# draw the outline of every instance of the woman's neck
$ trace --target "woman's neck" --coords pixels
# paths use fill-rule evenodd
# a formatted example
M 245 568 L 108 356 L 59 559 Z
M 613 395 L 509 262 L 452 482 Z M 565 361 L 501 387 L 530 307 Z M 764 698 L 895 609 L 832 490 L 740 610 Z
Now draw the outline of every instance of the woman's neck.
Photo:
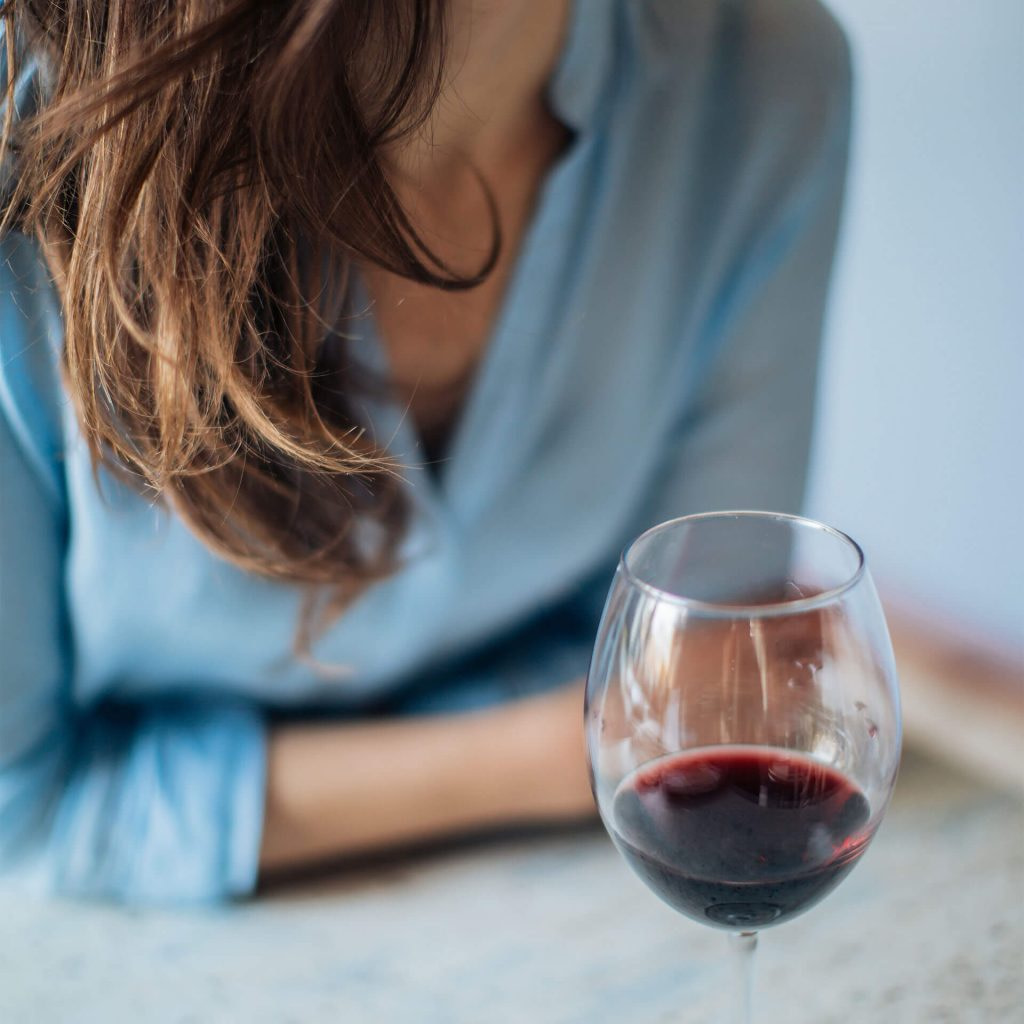
M 386 346 L 397 392 L 408 404 L 429 458 L 438 457 L 443 451 L 491 332 L 492 325 L 545 176 L 566 143 L 566 130 L 547 107 L 545 92 L 563 45 L 568 0 L 451 0 L 450 43 L 444 90 L 427 124 L 392 155 L 393 183 L 404 208 L 433 253 L 460 273 L 474 274 L 486 258 L 494 238 L 496 210 L 501 228 L 501 248 L 497 264 L 484 282 L 468 292 L 448 292 L 409 281 L 370 265 L 362 270 L 373 301 L 377 332 Z
M 484 174 L 499 166 L 551 120 L 544 92 L 561 53 L 568 19 L 569 0 L 450 0 L 448 14 L 448 47 L 443 88 L 434 109 L 423 128 L 396 146 L 390 156 L 398 173 L 423 188 L 443 183 L 454 171 L 456 178 L 468 162 Z

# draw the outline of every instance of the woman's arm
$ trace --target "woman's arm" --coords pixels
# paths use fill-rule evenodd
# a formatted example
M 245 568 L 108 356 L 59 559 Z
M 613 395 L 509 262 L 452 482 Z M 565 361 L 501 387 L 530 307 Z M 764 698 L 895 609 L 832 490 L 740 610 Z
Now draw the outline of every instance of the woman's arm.
M 266 804 L 260 866 L 264 874 L 329 858 L 512 823 L 533 823 L 580 818 L 595 812 L 586 770 L 581 684 L 575 683 L 554 693 L 472 713 L 346 724 L 280 726 L 272 732 L 268 755 Z
M 63 598 L 66 534 L 56 363 L 60 326 L 55 296 L 34 242 L 12 233 L 0 241 L 0 835 L 0 866 L 24 862 L 40 867 L 53 888 L 66 894 L 97 896 L 132 902 L 195 902 L 247 894 L 258 872 L 350 851 L 482 827 L 501 821 L 540 821 L 586 813 L 589 803 L 582 745 L 582 696 L 578 688 L 493 711 L 360 725 L 283 727 L 268 734 L 258 707 L 215 695 L 142 705 L 82 707 L 72 698 L 71 662 Z M 262 816 L 266 802 L 267 819 L 260 860 Z
M 64 599 L 68 527 L 62 462 L 57 357 L 61 328 L 57 300 L 34 241 L 12 233 L 0 240 L 0 867 L 27 866 L 61 893 L 112 898 L 132 902 L 195 902 L 248 893 L 255 884 L 264 789 L 264 724 L 261 712 L 248 703 L 216 695 L 139 705 L 89 705 L 74 696 L 70 630 Z
M 257 854 L 263 872 L 351 852 L 511 822 L 540 822 L 592 813 L 582 743 L 582 693 L 579 685 L 493 710 L 349 725 L 278 726 L 267 737 L 260 711 L 243 703 L 211 698 L 138 707 L 78 709 L 70 696 L 70 669 L 61 602 L 64 552 L 60 484 L 47 473 L 38 439 L 44 431 L 17 414 L 38 409 L 30 395 L 0 394 L 0 777 L 0 864 L 25 861 L 40 865 L 53 888 L 65 894 L 99 896 L 134 902 L 193 902 L 246 894 L 255 882 Z M 5 385 L 28 379 L 15 365 L 26 353 L 43 354 L 46 328 L 35 320 L 41 289 L 7 289 L 10 278 L 0 282 L 0 354 L 7 356 Z M 29 271 L 37 262 L 27 257 L 28 241 L 8 239 L 0 248 L 5 268 Z
M 734 269 L 724 277 L 722 295 L 709 307 L 715 311 L 714 358 L 694 402 L 685 407 L 664 455 L 658 485 L 644 503 L 638 529 L 684 514 L 721 509 L 760 509 L 795 513 L 801 510 L 807 478 L 824 320 L 845 190 L 851 115 L 850 68 L 845 39 L 829 15 L 830 30 L 819 36 L 817 60 L 827 68 L 816 80 L 813 107 L 821 111 L 817 118 L 807 114 L 793 121 L 794 138 L 774 140 L 782 160 L 777 178 L 789 183 L 782 198 L 766 196 L 760 212 L 761 226 L 750 229 L 751 242 L 737 250 Z

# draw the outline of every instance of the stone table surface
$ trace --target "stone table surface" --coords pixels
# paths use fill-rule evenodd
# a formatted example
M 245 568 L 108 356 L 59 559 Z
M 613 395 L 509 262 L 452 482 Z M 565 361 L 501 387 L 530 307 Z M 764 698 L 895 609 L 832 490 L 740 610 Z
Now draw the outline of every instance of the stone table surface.
M 507 1022 L 640 1024 L 727 1021 L 730 974 L 724 935 L 684 920 L 659 902 L 635 879 L 600 831 L 590 830 L 528 838 L 508 838 L 370 866 L 295 884 L 228 909 L 170 912 L 44 901 L 0 888 L 0 1021 L 4 1024 L 92 1024 L 205 1022 L 480 1024 Z M 853 874 L 823 904 L 788 925 L 764 933 L 757 957 L 756 1024 L 788 1024 L 1024 1022 L 1024 810 L 1018 797 L 989 788 L 922 756 L 907 756 L 893 805 L 875 842 Z

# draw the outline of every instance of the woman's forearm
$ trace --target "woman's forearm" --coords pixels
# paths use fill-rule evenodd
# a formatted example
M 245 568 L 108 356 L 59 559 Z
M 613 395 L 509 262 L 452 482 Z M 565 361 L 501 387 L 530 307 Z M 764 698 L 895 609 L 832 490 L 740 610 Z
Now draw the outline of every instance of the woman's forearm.
M 593 811 L 586 774 L 582 736 L 582 704 L 578 685 L 553 694 L 475 713 L 344 724 L 303 724 L 279 726 L 272 731 L 269 744 L 266 804 L 260 867 L 265 873 L 336 857 L 514 822 L 524 823 L 584 816 Z

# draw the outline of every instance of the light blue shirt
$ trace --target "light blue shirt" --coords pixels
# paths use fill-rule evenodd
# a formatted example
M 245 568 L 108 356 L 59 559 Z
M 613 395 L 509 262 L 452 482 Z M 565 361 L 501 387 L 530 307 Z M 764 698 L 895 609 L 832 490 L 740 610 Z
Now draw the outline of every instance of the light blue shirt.
M 740 507 L 797 510 L 804 487 L 823 312 L 843 187 L 849 123 L 849 62 L 844 37 L 830 17 L 812 1 L 577 0 L 564 53 L 550 84 L 550 104 L 574 133 L 572 144 L 549 173 L 446 460 L 435 475 L 423 468 L 411 418 L 385 402 L 372 409 L 373 428 L 403 462 L 414 511 L 401 572 L 369 590 L 313 647 L 319 667 L 291 654 L 300 601 L 295 589 L 247 575 L 214 556 L 166 509 L 101 470 L 98 483 L 55 367 L 62 336 L 58 300 L 33 242 L 11 234 L 0 245 L 0 856 L 59 891 L 138 901 L 204 901 L 249 893 L 256 881 L 263 808 L 266 724 L 274 715 L 422 711 L 469 707 L 554 685 L 584 673 L 604 594 L 623 543 L 654 522 L 694 511 Z M 357 351 L 382 366 L 383 354 L 367 321 Z M 19 100 L 31 104 L 32 78 L 25 76 Z

